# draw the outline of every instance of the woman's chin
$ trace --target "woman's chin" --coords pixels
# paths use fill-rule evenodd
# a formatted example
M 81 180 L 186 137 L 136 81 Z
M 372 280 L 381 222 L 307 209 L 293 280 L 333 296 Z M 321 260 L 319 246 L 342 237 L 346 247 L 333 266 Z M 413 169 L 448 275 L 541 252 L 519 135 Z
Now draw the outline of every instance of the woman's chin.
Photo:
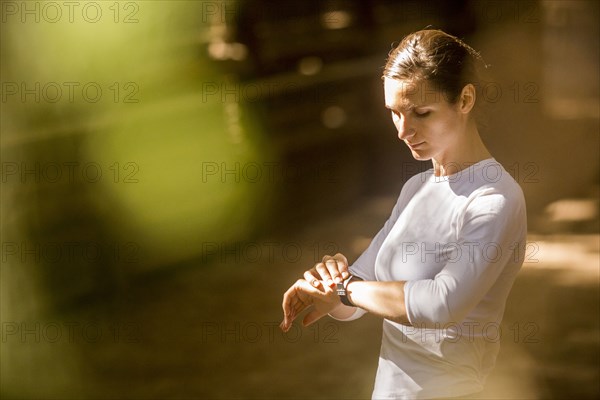
M 430 156 L 423 152 L 416 150 L 412 149 L 411 152 L 412 155 L 415 160 L 420 161 L 426 161 L 431 159 L 431 156 Z

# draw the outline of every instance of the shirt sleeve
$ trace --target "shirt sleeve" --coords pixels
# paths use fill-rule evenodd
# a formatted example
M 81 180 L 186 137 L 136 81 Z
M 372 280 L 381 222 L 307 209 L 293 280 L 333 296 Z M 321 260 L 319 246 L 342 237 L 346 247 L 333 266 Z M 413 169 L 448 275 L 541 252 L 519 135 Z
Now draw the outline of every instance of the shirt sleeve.
M 492 287 L 508 264 L 517 264 L 519 268 L 523 261 L 522 257 L 515 260 L 515 255 L 524 252 L 515 252 L 516 246 L 524 246 L 526 235 L 526 219 L 524 199 L 519 188 L 519 196 L 513 196 L 509 199 L 502 194 L 490 190 L 474 198 L 467 206 L 458 230 L 455 255 L 433 279 L 408 281 L 405 286 L 405 300 L 408 318 L 412 325 L 430 328 L 449 323 L 461 323 L 470 311 L 474 309 Z
M 375 236 L 368 247 L 349 268 L 351 274 L 359 277 L 366 281 L 375 281 L 375 262 L 380 249 L 386 237 L 387 237 L 400 215 L 403 207 L 402 200 L 404 198 L 402 191 L 392 211 L 390 216 L 383 226 Z
M 378 233 L 375 236 L 368 247 L 349 268 L 350 273 L 366 281 L 375 281 L 376 279 L 374 271 L 374 268 L 377 255 L 385 239 L 399 217 L 401 210 L 401 205 L 402 193 L 398 199 L 392 211 L 390 216 Z M 347 318 L 341 319 L 334 317 L 329 313 L 330 317 L 339 321 L 351 321 L 361 317 L 368 312 L 367 311 L 358 307 L 356 307 L 354 314 Z
M 328 314 L 330 317 L 336 320 L 344 322 L 347 322 L 355 320 L 361 317 L 368 312 L 362 308 L 356 307 L 354 313 L 350 316 L 344 319 L 337 318 L 330 314 Z

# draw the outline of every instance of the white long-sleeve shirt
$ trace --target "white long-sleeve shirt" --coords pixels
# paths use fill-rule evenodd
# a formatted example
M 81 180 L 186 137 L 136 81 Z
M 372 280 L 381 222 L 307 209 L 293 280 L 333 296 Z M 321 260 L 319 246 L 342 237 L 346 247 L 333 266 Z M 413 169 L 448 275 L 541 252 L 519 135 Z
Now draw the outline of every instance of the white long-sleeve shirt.
M 350 268 L 351 273 L 368 281 L 405 281 L 405 302 L 411 327 L 384 319 L 381 351 L 373 395 L 373 399 L 420 398 L 459 396 L 481 391 L 486 378 L 495 364 L 501 334 L 500 325 L 509 291 L 523 262 L 527 228 L 525 202 L 521 188 L 495 159 L 489 158 L 452 175 L 437 178 L 431 169 L 414 176 L 405 183 L 390 217 L 366 250 Z M 351 320 L 360 317 L 366 312 L 358 307 Z

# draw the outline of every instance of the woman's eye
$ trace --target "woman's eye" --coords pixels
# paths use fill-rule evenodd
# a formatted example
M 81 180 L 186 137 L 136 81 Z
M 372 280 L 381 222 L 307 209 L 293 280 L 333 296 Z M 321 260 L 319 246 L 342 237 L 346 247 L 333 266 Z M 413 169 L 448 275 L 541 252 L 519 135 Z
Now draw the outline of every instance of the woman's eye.
M 430 113 L 430 111 L 416 111 L 414 112 L 417 117 L 422 117 L 420 118 L 428 116 Z

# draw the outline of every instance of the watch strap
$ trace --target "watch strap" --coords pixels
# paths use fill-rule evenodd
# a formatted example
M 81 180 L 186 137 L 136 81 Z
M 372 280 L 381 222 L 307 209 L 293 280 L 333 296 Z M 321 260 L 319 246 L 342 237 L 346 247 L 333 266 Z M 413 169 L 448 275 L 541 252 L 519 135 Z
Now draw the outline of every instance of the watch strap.
M 351 275 L 349 277 L 345 279 L 342 283 L 337 283 L 336 286 L 336 292 L 338 296 L 339 296 L 342 303 L 348 306 L 350 306 L 355 307 L 355 306 L 349 299 L 347 295 L 347 286 L 350 281 L 350 280 L 355 276 Z

